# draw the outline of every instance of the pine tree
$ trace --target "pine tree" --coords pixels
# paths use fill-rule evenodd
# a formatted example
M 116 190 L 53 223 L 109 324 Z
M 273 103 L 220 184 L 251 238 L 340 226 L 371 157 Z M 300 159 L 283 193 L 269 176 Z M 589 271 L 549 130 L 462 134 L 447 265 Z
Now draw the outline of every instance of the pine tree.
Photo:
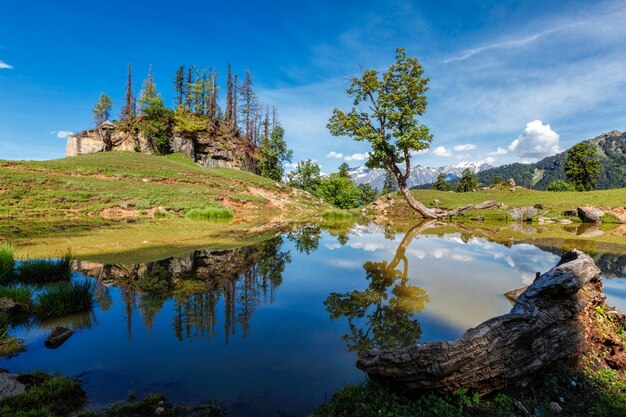
M 237 131 L 238 127 L 237 115 L 238 99 L 238 77 L 235 73 L 233 78 L 232 93 L 232 100 L 231 127 L 233 131 Z
M 435 182 L 432 187 L 434 190 L 445 191 L 449 191 L 450 187 L 448 183 L 446 182 L 446 178 L 444 173 L 439 173 Z
M 131 64 L 128 64 L 128 71 L 127 82 L 125 92 L 124 106 L 123 106 L 121 115 L 121 119 L 125 121 L 130 123 L 136 115 L 136 102 L 133 89 L 132 82 L 132 69 Z
M 284 130 L 279 124 L 272 132 L 268 138 L 266 138 L 260 148 L 261 152 L 261 156 L 259 162 L 259 167 L 262 176 L 272 179 L 279 182 L 282 181 L 284 170 L 284 163 L 292 160 L 293 153 L 287 146 L 286 142 L 284 139 Z
M 195 104 L 194 99 L 195 92 L 194 89 L 194 74 L 195 68 L 193 65 L 188 69 L 186 83 L 186 109 L 191 112 L 193 109 Z
M 246 76 L 239 90 L 243 101 L 241 108 L 242 121 L 244 126 L 245 137 L 254 143 L 254 136 L 253 131 L 255 123 L 255 116 L 257 112 L 258 102 L 253 89 L 252 73 L 247 69 L 245 72 Z
M 184 98 L 185 88 L 185 67 L 181 65 L 176 72 L 174 80 L 174 84 L 176 95 L 176 101 L 177 107 L 182 106 Z
M 397 184 L 395 177 L 391 172 L 387 170 L 386 172 L 385 179 L 382 192 L 384 194 L 388 194 L 397 190 L 398 189 Z
M 565 173 L 569 181 L 573 184 L 577 191 L 589 191 L 596 189 L 596 182 L 599 176 L 599 171 L 600 163 L 597 159 L 595 151 L 588 142 L 581 142 L 571 148 L 568 152 L 565 167 Z
M 338 168 L 338 175 L 341 177 L 346 178 L 350 178 L 349 173 L 349 168 L 348 164 L 344 162 Z
M 478 181 L 476 176 L 472 172 L 470 169 L 466 168 L 463 172 L 456 190 L 456 192 L 470 192 L 475 189 L 477 189 L 480 185 Z
M 109 119 L 110 111 L 113 105 L 112 100 L 104 93 L 102 93 L 99 98 L 98 102 L 95 106 L 92 111 L 94 116 L 94 121 L 96 129 L 104 122 Z
M 150 106 L 150 104 L 158 95 L 156 91 L 156 86 L 153 79 L 152 66 L 150 64 L 148 76 L 144 82 L 140 95 L 139 104 L 141 114 L 145 113 L 145 109 Z
M 226 109 L 226 121 L 229 126 L 232 126 L 231 121 L 232 121 L 233 107 L 233 84 L 231 70 L 231 66 L 229 62 L 227 73 L 227 86 Z

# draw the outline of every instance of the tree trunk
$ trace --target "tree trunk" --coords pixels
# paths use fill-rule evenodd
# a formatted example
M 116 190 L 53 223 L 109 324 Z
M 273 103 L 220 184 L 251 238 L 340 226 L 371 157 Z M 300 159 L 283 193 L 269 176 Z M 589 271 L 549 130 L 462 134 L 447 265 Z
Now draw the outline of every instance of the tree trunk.
M 564 254 L 557 266 L 541 276 L 519 297 L 510 313 L 489 320 L 466 332 L 460 339 L 449 342 L 418 343 L 399 350 L 374 350 L 358 353 L 357 367 L 367 372 L 370 377 L 380 380 L 407 391 L 433 390 L 448 392 L 464 389 L 480 393 L 488 393 L 516 383 L 522 383 L 537 372 L 564 359 L 578 359 L 587 350 L 585 336 L 595 319 L 596 307 L 605 305 L 600 271 L 589 256 L 579 251 L 573 251 Z
M 398 183 L 399 190 L 400 190 L 410 207 L 419 213 L 423 218 L 428 219 L 436 219 L 439 217 L 437 213 L 420 202 L 414 198 L 409 189 L 406 183 L 406 181 L 403 175 L 397 166 L 393 162 L 391 165 L 391 169 L 395 176 Z

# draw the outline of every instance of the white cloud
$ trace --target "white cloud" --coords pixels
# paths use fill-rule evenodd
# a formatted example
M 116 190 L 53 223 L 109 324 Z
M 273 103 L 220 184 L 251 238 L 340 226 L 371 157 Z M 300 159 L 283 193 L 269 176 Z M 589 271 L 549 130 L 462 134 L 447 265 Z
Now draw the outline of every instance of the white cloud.
M 463 262 L 471 261 L 475 258 L 471 257 L 473 256 L 467 255 L 458 254 L 454 254 L 450 257 L 453 259 L 459 261 L 465 261 Z
M 332 151 L 325 155 L 327 156 L 325 157 L 337 159 L 341 159 L 345 156 L 341 153 L 335 152 L 336 151 Z
M 431 254 L 434 258 L 439 259 L 440 259 L 449 254 L 449 249 L 445 248 L 437 248 L 432 250 L 431 249 Z
M 369 157 L 369 153 L 357 153 L 344 157 L 345 161 L 363 161 Z
M 551 129 L 549 124 L 543 124 L 541 120 L 535 120 L 527 124 L 523 133 L 509 145 L 509 150 L 517 155 L 524 160 L 539 159 L 560 152 L 559 141 L 560 137 L 558 133 Z
M 0 61 L 0 69 L 13 69 L 13 66 L 8 64 L 1 60 Z
M 416 151 L 414 150 L 410 152 L 411 157 L 412 156 L 421 155 L 427 154 L 429 150 L 427 149 L 421 149 L 423 150 Z
M 462 145 L 458 145 L 454 146 L 454 151 L 460 152 L 463 151 L 467 151 L 474 150 L 476 149 L 476 145 L 472 144 L 464 144 Z
M 73 135 L 73 132 L 69 131 L 61 130 L 57 131 L 52 131 L 51 134 L 56 134 L 57 137 L 61 139 L 66 139 L 69 135 Z
M 508 150 L 504 148 L 498 147 L 497 146 L 497 150 L 488 153 L 489 156 L 500 156 L 504 155 L 508 153 Z
M 437 146 L 433 151 L 433 155 L 443 157 L 451 157 L 453 156 L 452 152 L 443 146 Z

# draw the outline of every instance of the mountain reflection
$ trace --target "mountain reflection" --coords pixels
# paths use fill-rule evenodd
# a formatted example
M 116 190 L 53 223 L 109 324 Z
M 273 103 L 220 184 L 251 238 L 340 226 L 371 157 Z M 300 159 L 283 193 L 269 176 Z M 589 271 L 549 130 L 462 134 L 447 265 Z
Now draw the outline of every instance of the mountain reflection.
M 97 279 L 95 299 L 104 312 L 114 304 L 108 287 L 113 284 L 118 288 L 124 304 L 128 339 L 132 339 L 133 327 L 133 310 L 137 308 L 144 326 L 151 332 L 158 314 L 168 300 L 173 300 L 173 312 L 172 328 L 179 341 L 215 337 L 218 333 L 217 309 L 223 308 L 223 331 L 226 342 L 239 331 L 244 338 L 250 333 L 250 321 L 260 303 L 272 303 L 275 291 L 282 284 L 282 275 L 287 264 L 291 262 L 290 252 L 281 250 L 283 241 L 281 236 L 256 245 L 228 250 L 197 250 L 182 257 L 131 265 L 100 264 L 78 260 L 76 270 L 89 277 Z
M 375 348 L 379 349 L 398 348 L 412 344 L 421 337 L 422 331 L 419 321 L 413 318 L 414 314 L 422 311 L 429 299 L 424 289 L 408 283 L 408 262 L 405 252 L 412 240 L 420 233 L 432 224 L 427 221 L 417 225 L 407 232 L 397 249 L 392 261 L 368 262 L 363 263 L 366 278 L 369 282 L 368 287 L 363 291 L 356 290 L 346 293 L 331 293 L 324 303 L 333 320 L 346 317 L 350 331 L 343 336 L 350 351 L 357 351 Z

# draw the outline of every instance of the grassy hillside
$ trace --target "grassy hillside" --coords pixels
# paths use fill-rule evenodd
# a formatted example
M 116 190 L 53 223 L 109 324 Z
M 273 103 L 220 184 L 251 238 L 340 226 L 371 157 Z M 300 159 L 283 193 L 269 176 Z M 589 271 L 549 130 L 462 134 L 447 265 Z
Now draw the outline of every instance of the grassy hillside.
M 476 204 L 488 200 L 493 200 L 505 205 L 507 209 L 538 204 L 544 205 L 544 209 L 539 211 L 546 212 L 545 216 L 562 217 L 565 210 L 577 209 L 575 207 L 590 205 L 604 207 L 626 207 L 626 189 L 618 189 L 584 192 L 551 192 L 526 189 L 518 187 L 515 192 L 508 189 L 491 189 L 465 193 L 447 192 L 432 190 L 412 190 L 413 195 L 420 201 L 428 205 L 433 205 L 435 199 L 439 199 L 441 207 L 454 208 L 470 204 Z M 391 203 L 387 209 L 391 215 L 410 216 L 410 209 L 401 194 L 393 192 Z
M 566 179 L 564 168 L 567 158 L 567 151 L 551 156 L 532 164 L 525 164 L 517 163 L 486 170 L 478 174 L 479 180 L 484 184 L 490 184 L 497 175 L 502 179 L 514 178 L 518 185 L 544 190 L 555 180 Z M 604 189 L 626 187 L 626 133 L 614 131 L 599 136 L 593 139 L 587 140 L 595 150 L 598 159 L 601 163 L 600 168 L 600 175 L 597 183 L 598 189 Z
M 328 208 L 309 195 L 248 172 L 221 168 L 204 169 L 198 166 L 186 157 L 176 154 L 163 157 L 129 152 L 108 152 L 49 161 L 0 161 L 0 222 L 10 219 L 14 232 L 19 232 L 25 221 L 40 219 L 61 224 L 81 219 L 96 222 L 107 216 L 133 218 L 156 216 L 183 216 L 192 209 L 223 208 L 231 209 L 236 217 L 246 213 L 269 212 L 276 214 L 283 212 L 314 210 Z

